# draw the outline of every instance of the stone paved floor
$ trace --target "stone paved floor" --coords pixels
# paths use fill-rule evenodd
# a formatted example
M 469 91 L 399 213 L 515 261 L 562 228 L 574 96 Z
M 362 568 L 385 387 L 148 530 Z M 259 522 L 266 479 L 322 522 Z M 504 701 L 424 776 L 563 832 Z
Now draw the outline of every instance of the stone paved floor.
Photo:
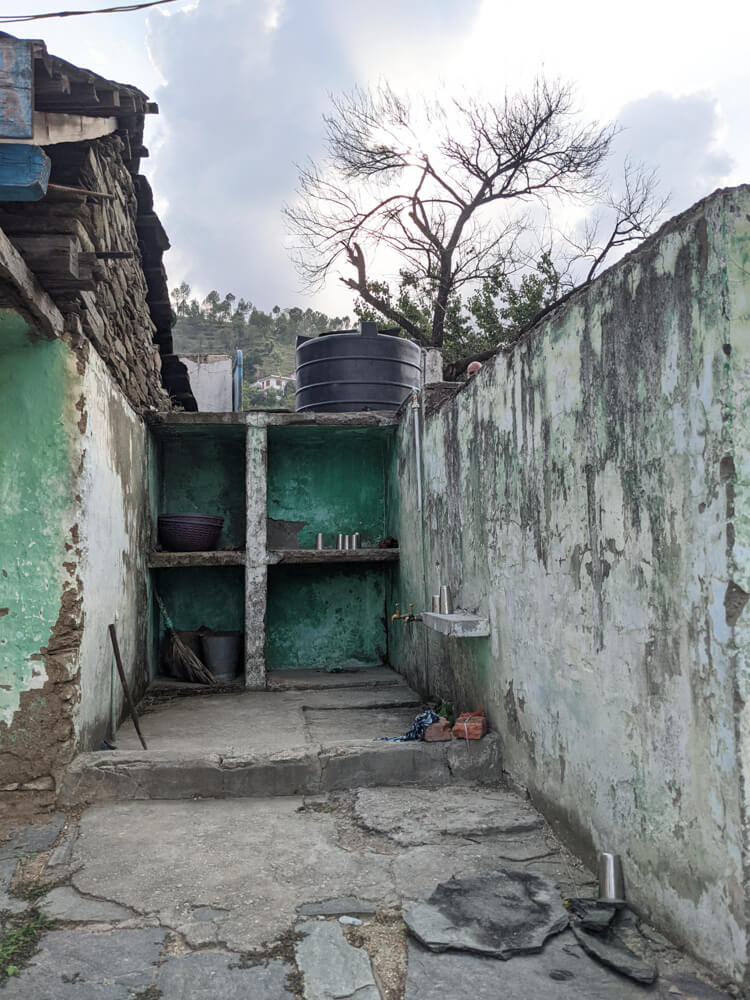
M 467 996 L 512 1000 L 547 1000 L 657 997 L 667 1000 L 720 998 L 701 969 L 626 911 L 619 919 L 630 946 L 653 957 L 660 975 L 654 986 L 640 986 L 585 955 L 569 929 L 549 939 L 541 953 L 503 961 L 462 952 L 432 953 L 406 935 L 403 910 L 453 876 L 474 876 L 502 869 L 538 874 L 557 882 L 561 897 L 591 895 L 596 889 L 590 873 L 564 851 L 529 803 L 509 790 L 467 786 L 448 788 L 367 788 L 323 796 L 225 800 L 140 801 L 94 806 L 68 822 L 61 816 L 0 846 L 0 903 L 4 928 L 28 919 L 34 906 L 56 920 L 25 967 L 0 992 L 14 1000 L 199 1000 L 227 998 L 332 1000 L 351 996 L 361 1000 L 458 1000 Z

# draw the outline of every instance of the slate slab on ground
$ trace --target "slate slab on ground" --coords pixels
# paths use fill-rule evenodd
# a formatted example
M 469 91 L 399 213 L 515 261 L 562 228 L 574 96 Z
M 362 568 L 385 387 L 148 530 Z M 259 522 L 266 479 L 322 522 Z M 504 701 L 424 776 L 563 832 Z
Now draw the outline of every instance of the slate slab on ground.
M 569 916 L 562 903 L 558 885 L 553 881 L 525 871 L 500 870 L 475 877 L 455 878 L 440 884 L 428 897 L 413 904 L 404 914 L 404 920 L 411 934 L 430 950 L 440 952 L 452 948 L 504 959 L 520 954 L 540 951 L 549 937 L 560 932 L 568 926 Z
M 160 928 L 122 930 L 109 933 L 95 933 L 84 930 L 52 930 L 43 937 L 38 951 L 18 977 L 11 980 L 9 996 L 16 1000 L 132 1000 L 133 994 L 152 986 L 166 932 Z
M 640 1000 L 656 998 L 660 1000 L 681 1000 L 680 995 L 669 995 L 666 987 L 644 987 L 606 968 L 585 955 L 569 930 L 551 938 L 540 953 L 514 957 L 506 961 L 455 951 L 435 954 L 411 939 L 408 945 L 408 965 L 405 1000 L 464 1000 L 468 997 L 484 1000 Z
M 304 1000 L 347 1000 L 352 997 L 358 1000 L 381 1000 L 374 978 L 369 956 L 363 949 L 354 947 L 348 943 L 340 926 L 334 922 L 305 921 L 296 928 L 302 939 L 295 946 L 297 965 L 304 979 Z
M 201 951 L 177 957 L 170 957 L 159 967 L 155 984 L 159 992 L 159 1000 L 292 1000 L 295 994 L 287 989 L 286 984 L 291 968 L 287 963 L 273 960 L 264 965 L 243 968 L 238 965 L 237 957 L 223 952 Z
M 17 866 L 17 860 L 13 857 L 0 858 L 0 912 L 19 913 L 26 909 L 26 903 L 10 894 L 8 890 Z
M 395 788 L 361 788 L 356 793 L 353 812 L 357 820 L 366 828 L 383 834 L 398 844 L 412 846 L 439 842 L 447 836 L 456 837 L 526 834 L 544 829 L 544 820 L 531 804 L 516 793 L 506 789 L 452 788 L 447 793 L 445 789 Z
M 68 885 L 52 889 L 38 904 L 48 916 L 58 920 L 74 922 L 115 922 L 127 920 L 134 916 L 133 911 L 107 900 L 94 900 L 83 897 Z
M 0 844 L 0 859 L 16 858 L 29 855 L 48 850 L 54 845 L 67 820 L 66 814 L 58 813 L 51 816 L 49 820 L 43 824 L 29 825 L 15 831 L 9 838 Z
M 615 932 L 608 930 L 604 933 L 594 932 L 574 923 L 571 928 L 578 942 L 586 953 L 604 964 L 638 982 L 649 984 L 655 981 L 658 971 L 655 963 L 641 957 L 633 952 Z

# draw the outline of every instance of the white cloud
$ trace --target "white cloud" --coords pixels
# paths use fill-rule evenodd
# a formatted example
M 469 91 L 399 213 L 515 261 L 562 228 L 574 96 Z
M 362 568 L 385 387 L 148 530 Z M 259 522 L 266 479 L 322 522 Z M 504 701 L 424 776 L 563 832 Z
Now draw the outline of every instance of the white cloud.
M 657 169 L 666 193 L 670 193 L 669 214 L 676 214 L 728 181 L 734 162 L 721 141 L 724 130 L 718 101 L 706 93 L 675 97 L 663 92 L 653 94 L 627 104 L 617 116 L 622 129 L 616 143 L 616 151 L 621 156 L 628 155 Z
M 676 212 L 721 184 L 750 180 L 750 131 L 746 50 L 750 29 L 750 5 L 743 0 L 715 0 L 709 11 L 672 0 L 633 0 L 624 8 L 586 0 L 565 4 L 541 0 L 533 6 L 486 0 L 410 0 L 348 0 L 189 0 L 157 12 L 75 18 L 18 26 L 31 35 L 42 34 L 52 52 L 109 77 L 136 84 L 160 101 L 161 116 L 148 121 L 146 140 L 153 157 L 143 165 L 151 173 L 174 249 L 166 259 L 173 283 L 185 278 L 204 292 L 215 286 L 252 297 L 261 308 L 298 301 L 297 280 L 286 254 L 280 206 L 294 194 L 297 163 L 320 154 L 323 135 L 322 118 L 330 93 L 386 79 L 396 86 L 433 95 L 475 91 L 492 100 L 523 86 L 539 71 L 575 82 L 579 103 L 588 118 L 620 118 L 625 128 L 616 148 L 659 168 L 664 188 L 673 192 L 671 209 Z M 348 307 L 350 295 L 334 287 L 315 301 L 323 308 Z M 17 13 L 37 12 L 36 0 L 16 0 Z

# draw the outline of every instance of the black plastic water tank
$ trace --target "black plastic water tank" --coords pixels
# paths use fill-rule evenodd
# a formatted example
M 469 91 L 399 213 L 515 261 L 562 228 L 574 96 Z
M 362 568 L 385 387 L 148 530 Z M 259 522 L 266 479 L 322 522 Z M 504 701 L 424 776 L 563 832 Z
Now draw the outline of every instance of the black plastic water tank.
M 296 409 L 335 412 L 349 412 L 367 410 L 397 410 L 414 389 L 421 385 L 421 354 L 419 346 L 405 339 L 387 334 L 379 334 L 375 323 L 362 323 L 361 332 L 347 331 L 326 333 L 314 338 L 298 337 L 296 341 Z

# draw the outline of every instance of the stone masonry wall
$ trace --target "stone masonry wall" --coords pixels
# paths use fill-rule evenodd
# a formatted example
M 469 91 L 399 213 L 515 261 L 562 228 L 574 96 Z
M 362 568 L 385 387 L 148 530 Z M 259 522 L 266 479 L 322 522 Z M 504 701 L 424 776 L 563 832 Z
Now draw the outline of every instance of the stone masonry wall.
M 89 206 L 89 216 L 84 224 L 92 251 L 133 250 L 136 255 L 131 259 L 101 261 L 95 268 L 94 306 L 104 323 L 100 324 L 93 318 L 93 311 L 87 307 L 91 300 L 85 293 L 81 296 L 81 317 L 84 330 L 137 411 L 149 408 L 165 409 L 166 395 L 161 385 L 161 364 L 158 346 L 154 342 L 155 328 L 147 301 L 148 290 L 138 246 L 136 223 L 138 211 L 133 179 L 123 163 L 121 139 L 111 136 L 91 144 L 81 166 L 80 182 L 84 187 L 112 194 L 112 199 L 93 200 Z
M 750 756 L 747 668 L 750 636 L 750 186 L 719 192 L 684 214 L 538 325 L 523 341 L 492 359 L 468 385 L 430 416 L 407 411 L 400 433 L 401 557 L 396 599 L 427 608 L 439 584 L 449 584 L 457 606 L 490 618 L 488 639 L 448 639 L 419 626 L 390 628 L 390 659 L 414 684 L 467 710 L 483 706 L 503 741 L 504 766 L 528 791 L 561 833 L 592 861 L 601 849 L 622 854 L 628 899 L 679 942 L 738 982 L 748 979 L 748 839 L 746 790 Z M 413 420 L 420 418 L 421 466 L 415 449 Z M 422 477 L 423 511 L 419 514 L 418 475 Z
M 69 332 L 89 339 L 136 411 L 169 408 L 168 397 L 161 384 L 161 364 L 145 272 L 147 265 L 162 275 L 161 252 L 170 245 L 155 215 L 148 213 L 150 224 L 141 235 L 137 228 L 139 209 L 134 180 L 123 161 L 123 142 L 113 134 L 90 142 L 54 145 L 46 149 L 52 160 L 52 186 L 46 197 L 37 203 L 0 203 L 0 227 L 15 244 L 42 285 L 65 316 Z M 49 255 L 45 239 L 71 239 L 80 262 L 79 277 L 45 272 Z M 158 260 L 144 261 L 142 245 L 153 248 Z M 130 253 L 131 257 L 97 258 L 95 254 Z

